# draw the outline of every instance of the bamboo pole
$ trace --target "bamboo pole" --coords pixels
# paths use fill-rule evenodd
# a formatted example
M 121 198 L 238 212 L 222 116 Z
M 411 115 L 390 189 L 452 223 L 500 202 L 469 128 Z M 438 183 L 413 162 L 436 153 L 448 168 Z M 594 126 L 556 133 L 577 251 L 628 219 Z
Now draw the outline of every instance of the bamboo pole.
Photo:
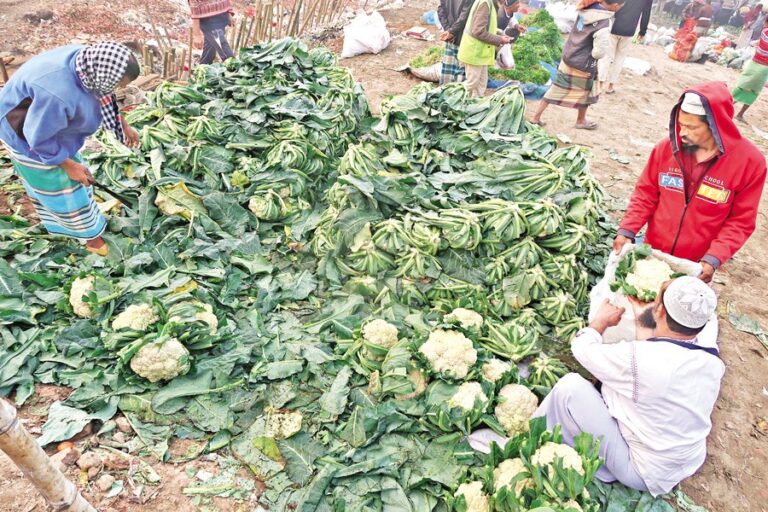
M 293 32 L 295 20 L 300 14 L 301 10 L 301 6 L 302 0 L 294 1 L 293 8 L 289 14 L 288 23 L 286 29 L 286 35 L 293 36 Z
M 246 46 L 247 38 L 246 40 L 248 25 L 248 18 L 244 17 L 241 24 L 239 37 L 238 50 L 239 50 Z
M 194 35 L 192 26 L 189 30 L 188 43 L 189 52 L 188 59 L 188 70 L 190 74 L 192 69 L 193 55 Z
M 276 39 L 281 39 L 283 32 L 283 21 L 284 17 L 283 0 L 278 0 L 277 24 L 277 28 Z
M 244 47 L 248 48 L 252 46 L 251 39 L 252 33 L 255 25 L 256 19 L 256 14 L 254 11 L 254 15 L 250 18 L 245 38 L 245 42 Z
M 264 7 L 262 22 L 263 23 L 260 34 L 260 43 L 271 38 L 273 23 L 274 16 L 273 15 L 273 4 L 271 0 Z
M 268 41 L 271 41 L 273 39 L 273 35 L 275 30 L 274 15 L 274 8 L 273 4 L 269 4 L 273 7 L 270 10 L 269 27 L 268 25 L 269 32 Z
M 313 28 L 312 21 L 314 20 L 320 0 L 316 2 L 313 2 L 312 6 L 309 11 L 298 33 L 298 37 L 304 34 L 308 27 Z
M 50 507 L 59 512 L 96 512 L 95 508 L 90 505 L 82 496 L 75 485 L 70 481 L 56 468 L 43 450 L 36 441 L 23 427 L 18 420 L 16 409 L 8 402 L 0 397 L 0 450 L 6 453 L 15 464 L 45 498 Z

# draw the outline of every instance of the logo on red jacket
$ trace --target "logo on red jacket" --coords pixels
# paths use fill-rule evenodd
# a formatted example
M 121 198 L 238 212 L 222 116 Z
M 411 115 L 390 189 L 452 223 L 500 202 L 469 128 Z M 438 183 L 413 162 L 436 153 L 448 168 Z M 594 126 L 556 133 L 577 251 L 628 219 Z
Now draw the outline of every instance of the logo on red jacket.
M 730 190 L 714 182 L 715 180 L 711 180 L 705 179 L 706 182 L 701 184 L 697 192 L 697 197 L 706 202 L 714 204 L 723 204 L 727 203 L 730 196 Z
M 671 171 L 666 173 L 659 173 L 659 186 L 665 189 L 678 192 L 683 192 L 684 188 L 683 177 L 682 173 L 678 172 Z

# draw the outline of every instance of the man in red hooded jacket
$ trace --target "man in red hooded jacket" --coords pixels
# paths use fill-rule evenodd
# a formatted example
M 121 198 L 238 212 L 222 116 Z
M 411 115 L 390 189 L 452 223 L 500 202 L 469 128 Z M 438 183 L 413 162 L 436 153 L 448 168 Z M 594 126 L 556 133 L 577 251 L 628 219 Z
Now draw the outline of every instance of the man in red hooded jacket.
M 646 243 L 666 253 L 701 263 L 703 267 L 702 280 L 709 283 L 717 268 L 733 256 L 744 244 L 755 229 L 759 202 L 766 177 L 766 161 L 758 149 L 746 138 L 742 136 L 733 121 L 734 109 L 732 97 L 725 83 L 711 82 L 686 90 L 672 111 L 670 122 L 670 138 L 656 145 L 638 182 L 613 244 L 617 254 L 625 244 L 633 240 L 640 229 L 647 224 Z

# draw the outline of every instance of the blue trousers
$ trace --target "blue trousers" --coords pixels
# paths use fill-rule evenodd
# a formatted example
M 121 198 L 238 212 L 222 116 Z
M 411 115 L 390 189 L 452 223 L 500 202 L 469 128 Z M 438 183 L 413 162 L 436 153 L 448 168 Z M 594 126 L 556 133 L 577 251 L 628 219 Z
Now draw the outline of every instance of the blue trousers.
M 217 54 L 222 61 L 235 56 L 226 38 L 225 30 L 228 25 L 230 18 L 230 13 L 223 13 L 207 18 L 200 19 L 200 27 L 204 37 L 203 52 L 200 61 L 201 64 L 211 64 L 214 60 Z

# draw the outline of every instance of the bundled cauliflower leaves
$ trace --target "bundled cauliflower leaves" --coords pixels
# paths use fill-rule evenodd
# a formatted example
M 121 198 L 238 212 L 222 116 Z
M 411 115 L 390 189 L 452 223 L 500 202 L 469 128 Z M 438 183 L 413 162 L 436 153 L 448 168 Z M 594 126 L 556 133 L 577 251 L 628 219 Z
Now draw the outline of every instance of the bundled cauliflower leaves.
M 508 435 L 512 436 L 518 433 L 527 431 L 529 427 L 529 420 L 538 407 L 538 399 L 529 389 L 524 386 L 516 384 L 508 384 L 501 389 L 499 393 L 499 402 L 495 409 L 495 413 L 496 417 L 506 431 Z
M 145 304 L 140 304 L 136 305 L 132 305 L 115 317 L 112 323 L 112 329 L 118 330 L 127 328 L 133 330 L 140 331 L 144 331 L 151 325 L 158 321 L 159 317 L 155 312 L 151 305 Z
M 471 341 L 459 332 L 439 329 L 432 332 L 427 340 L 419 349 L 429 362 L 431 368 L 435 371 L 450 377 L 461 379 L 465 378 L 477 360 L 477 353 Z

